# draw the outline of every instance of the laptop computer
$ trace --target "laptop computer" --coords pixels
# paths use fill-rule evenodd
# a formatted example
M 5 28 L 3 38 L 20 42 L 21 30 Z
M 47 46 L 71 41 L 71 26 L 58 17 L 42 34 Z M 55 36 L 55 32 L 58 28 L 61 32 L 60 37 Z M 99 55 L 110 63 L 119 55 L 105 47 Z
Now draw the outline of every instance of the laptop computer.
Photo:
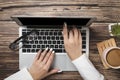
M 46 47 L 51 48 L 55 51 L 56 55 L 54 61 L 52 65 L 52 67 L 57 67 L 64 71 L 76 71 L 76 69 L 67 55 L 64 48 L 64 44 L 63 37 L 61 32 L 63 28 L 63 24 L 65 21 L 68 25 L 69 30 L 74 24 L 81 32 L 83 41 L 82 42 L 82 52 L 87 54 L 89 57 L 89 28 L 88 28 L 94 20 L 96 18 L 86 17 L 80 17 L 76 16 L 72 17 L 60 17 L 40 16 L 12 16 L 12 19 L 15 20 L 18 25 L 20 25 L 19 30 L 19 36 L 20 36 L 24 35 L 33 30 L 35 30 L 38 32 L 34 34 L 30 34 L 30 37 L 27 38 L 28 42 L 26 43 L 25 43 L 21 41 L 19 44 L 20 47 L 22 44 L 22 48 L 19 49 L 19 68 L 21 69 L 25 67 L 29 67 L 31 65 L 36 54 L 39 49 L 45 49 Z

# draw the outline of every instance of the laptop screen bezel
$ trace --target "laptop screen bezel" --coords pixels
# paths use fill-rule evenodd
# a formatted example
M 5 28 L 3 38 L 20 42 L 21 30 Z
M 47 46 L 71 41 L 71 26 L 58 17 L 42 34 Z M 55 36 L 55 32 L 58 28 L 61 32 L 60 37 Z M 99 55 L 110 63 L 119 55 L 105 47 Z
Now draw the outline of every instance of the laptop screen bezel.
M 11 17 L 14 21 L 16 21 L 17 24 L 21 26 L 26 26 L 28 25 L 23 25 L 21 21 L 20 22 L 19 18 L 33 18 L 31 17 L 36 18 L 69 18 L 67 19 L 72 18 L 79 18 L 77 19 L 82 18 L 89 18 L 90 19 L 87 23 L 87 24 L 83 26 L 87 27 L 90 26 L 92 23 L 93 22 L 97 19 L 94 17 L 87 17 L 73 16 L 27 16 L 19 15 L 15 15 Z M 74 25 L 75 25 L 75 24 L 74 23 Z

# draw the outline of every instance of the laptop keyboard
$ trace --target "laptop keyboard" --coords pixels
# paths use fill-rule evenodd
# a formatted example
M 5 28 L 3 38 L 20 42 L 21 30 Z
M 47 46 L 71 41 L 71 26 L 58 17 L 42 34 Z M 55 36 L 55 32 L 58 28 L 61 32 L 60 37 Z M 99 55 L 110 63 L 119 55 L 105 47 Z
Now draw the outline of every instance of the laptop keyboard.
M 23 43 L 25 42 L 21 43 L 23 44 L 22 48 L 22 52 L 25 53 L 35 53 L 39 51 L 39 49 L 42 49 L 43 50 L 48 47 L 49 48 L 53 48 L 53 50 L 57 53 L 63 53 L 65 52 L 64 45 L 63 37 L 61 31 L 62 33 L 62 29 L 36 29 L 36 33 L 33 33 L 31 34 L 26 38 L 27 42 Z M 83 38 L 82 43 L 82 48 L 85 49 L 86 49 L 86 30 L 81 30 L 82 40 Z M 32 30 L 33 29 L 29 29 L 29 28 L 27 29 L 22 29 L 22 35 L 24 35 Z M 83 53 L 85 53 L 85 50 L 83 50 Z

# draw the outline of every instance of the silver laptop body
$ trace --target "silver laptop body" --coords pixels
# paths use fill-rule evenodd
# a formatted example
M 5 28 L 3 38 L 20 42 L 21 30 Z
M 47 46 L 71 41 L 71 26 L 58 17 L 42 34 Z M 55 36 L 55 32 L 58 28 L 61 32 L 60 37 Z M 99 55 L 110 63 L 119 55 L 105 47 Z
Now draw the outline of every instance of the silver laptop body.
M 63 43 L 63 39 L 59 39 L 63 37 L 62 36 L 60 32 L 62 31 L 63 23 L 66 22 L 68 23 L 68 27 L 72 25 L 77 25 L 75 26 L 80 27 L 81 33 L 84 32 L 86 32 L 82 34 L 83 38 L 83 48 L 82 52 L 87 54 L 89 57 L 89 28 L 88 28 L 92 22 L 93 22 L 95 18 L 86 17 L 88 18 L 73 16 L 75 17 L 51 17 L 47 16 L 42 17 L 36 16 L 17 16 L 19 15 L 11 17 L 16 21 L 16 23 L 20 25 L 19 30 L 19 36 L 21 36 L 33 30 L 37 30 L 39 32 L 37 32 L 39 36 L 34 40 L 35 39 L 31 40 L 34 42 L 24 43 L 22 42 L 18 45 L 21 46 L 22 45 L 23 47 L 19 49 L 19 68 L 21 69 L 25 67 L 29 67 L 31 65 L 36 54 L 39 49 L 45 49 L 47 47 L 52 48 L 54 49 L 56 53 L 55 52 L 55 57 L 54 61 L 52 65 L 52 67 L 56 67 L 59 68 L 64 71 L 77 71 L 75 67 L 71 62 L 71 61 L 65 52 Z M 82 21 L 82 20 L 86 20 L 87 21 Z M 27 48 L 24 46 L 28 46 Z M 76 22 L 73 21 L 77 20 L 76 21 Z M 58 22 L 59 20 L 59 24 Z M 37 41 L 38 39 L 38 43 Z M 72 19 L 74 20 L 71 20 Z M 54 22 L 55 21 L 57 22 Z M 58 35 L 55 35 L 56 34 Z M 54 40 L 55 39 L 57 40 Z

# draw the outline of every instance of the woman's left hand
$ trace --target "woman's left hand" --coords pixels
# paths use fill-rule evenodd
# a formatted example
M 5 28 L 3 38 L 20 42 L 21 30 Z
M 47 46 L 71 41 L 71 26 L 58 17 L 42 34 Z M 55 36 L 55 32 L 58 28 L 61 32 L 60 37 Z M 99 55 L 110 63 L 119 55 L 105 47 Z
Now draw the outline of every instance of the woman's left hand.
M 53 61 L 55 53 L 54 55 L 54 50 L 53 52 L 51 48 L 49 51 L 47 47 L 42 53 L 41 49 L 37 54 L 33 62 L 33 63 L 28 71 L 29 71 L 32 76 L 34 80 L 40 80 L 50 75 L 57 73 L 59 70 L 60 69 L 53 69 L 49 71 L 51 65 Z

